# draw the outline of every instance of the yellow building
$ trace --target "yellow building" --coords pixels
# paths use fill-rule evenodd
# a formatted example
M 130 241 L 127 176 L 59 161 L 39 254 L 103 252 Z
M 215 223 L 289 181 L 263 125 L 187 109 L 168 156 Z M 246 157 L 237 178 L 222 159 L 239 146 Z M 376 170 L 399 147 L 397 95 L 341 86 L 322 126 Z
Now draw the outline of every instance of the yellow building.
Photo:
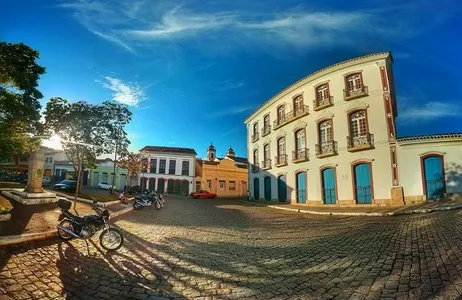
M 205 190 L 216 193 L 217 197 L 245 197 L 247 193 L 248 185 L 247 186 L 248 176 L 248 163 L 246 158 L 236 157 L 234 151 L 230 146 L 224 158 L 216 158 L 216 148 L 211 144 L 207 151 L 206 159 L 196 159 L 195 178 L 195 187 L 196 191 Z

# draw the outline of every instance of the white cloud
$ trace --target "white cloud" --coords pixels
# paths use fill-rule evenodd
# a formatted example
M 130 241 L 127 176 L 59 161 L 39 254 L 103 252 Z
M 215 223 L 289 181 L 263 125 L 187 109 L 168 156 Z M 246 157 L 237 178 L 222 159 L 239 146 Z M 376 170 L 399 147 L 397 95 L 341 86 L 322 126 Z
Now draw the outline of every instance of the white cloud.
M 136 106 L 146 98 L 142 90 L 137 83 L 125 83 L 121 80 L 113 77 L 105 76 L 103 82 L 101 82 L 104 87 L 113 91 L 113 100 L 120 103 L 132 106 Z
M 232 115 L 236 115 L 242 113 L 254 110 L 258 106 L 254 105 L 248 105 L 244 106 L 239 106 L 233 107 L 223 110 L 217 110 L 216 112 L 207 114 L 206 116 L 210 118 L 215 118 Z
M 457 117 L 462 115 L 462 109 L 459 105 L 452 103 L 447 103 L 432 101 L 434 102 L 429 102 L 422 105 L 416 106 L 409 106 L 404 108 L 400 111 L 398 115 L 400 119 L 405 120 L 409 120 L 428 121 L 440 118 L 449 117 Z

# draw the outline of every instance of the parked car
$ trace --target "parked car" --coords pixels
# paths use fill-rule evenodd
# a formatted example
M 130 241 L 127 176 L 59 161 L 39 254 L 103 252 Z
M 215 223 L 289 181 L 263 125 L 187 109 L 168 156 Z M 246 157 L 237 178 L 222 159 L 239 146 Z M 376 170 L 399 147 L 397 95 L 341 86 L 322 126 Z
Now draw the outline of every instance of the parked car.
M 201 190 L 198 192 L 193 192 L 192 191 L 191 196 L 196 199 L 199 198 L 210 198 L 208 199 L 215 198 L 216 196 L 216 194 L 205 190 Z
M 64 180 L 59 183 L 54 185 L 53 188 L 54 190 L 63 191 L 75 191 L 77 186 L 77 181 L 73 180 Z
M 50 178 L 45 176 L 45 177 L 42 178 L 42 186 L 50 186 L 51 182 L 51 179 Z
M 108 184 L 110 183 L 105 182 L 101 182 L 96 186 L 101 189 L 105 189 L 109 190 L 112 189 L 112 185 Z

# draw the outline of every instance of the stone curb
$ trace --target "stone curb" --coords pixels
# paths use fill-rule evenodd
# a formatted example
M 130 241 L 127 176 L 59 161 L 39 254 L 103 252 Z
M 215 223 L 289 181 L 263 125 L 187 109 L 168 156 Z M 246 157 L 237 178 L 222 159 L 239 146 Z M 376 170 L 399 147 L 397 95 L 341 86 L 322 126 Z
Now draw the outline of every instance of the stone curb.
M 320 212 L 301 209 L 283 207 L 272 205 L 268 205 L 247 201 L 239 201 L 239 202 L 256 206 L 268 207 L 270 208 L 288 211 L 302 213 L 317 215 L 326 215 L 349 216 L 373 216 L 377 217 L 390 216 L 394 216 L 414 214 L 422 214 L 434 212 L 439 211 L 444 211 L 451 210 L 462 209 L 462 205 L 447 206 L 435 208 L 422 209 L 418 209 L 405 211 L 399 212 L 401 211 L 384 213 L 377 212 L 379 213 L 355 212 Z
M 13 235 L 0 237 L 0 247 L 3 246 L 21 243 L 25 242 L 45 239 L 55 237 L 58 235 L 56 230 L 52 230 L 54 231 L 50 231 L 39 233 L 31 233 L 19 235 Z M 112 214 L 111 215 L 111 219 L 119 217 L 133 210 L 133 205 Z

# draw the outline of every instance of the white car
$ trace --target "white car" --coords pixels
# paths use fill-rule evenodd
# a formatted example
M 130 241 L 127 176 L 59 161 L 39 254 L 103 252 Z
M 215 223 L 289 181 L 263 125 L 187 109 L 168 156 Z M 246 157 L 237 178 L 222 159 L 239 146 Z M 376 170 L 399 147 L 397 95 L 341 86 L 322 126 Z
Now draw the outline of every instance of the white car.
M 106 189 L 108 190 L 112 188 L 112 185 L 111 185 L 106 182 L 101 182 L 96 186 L 101 189 Z

